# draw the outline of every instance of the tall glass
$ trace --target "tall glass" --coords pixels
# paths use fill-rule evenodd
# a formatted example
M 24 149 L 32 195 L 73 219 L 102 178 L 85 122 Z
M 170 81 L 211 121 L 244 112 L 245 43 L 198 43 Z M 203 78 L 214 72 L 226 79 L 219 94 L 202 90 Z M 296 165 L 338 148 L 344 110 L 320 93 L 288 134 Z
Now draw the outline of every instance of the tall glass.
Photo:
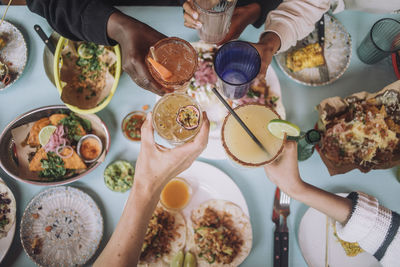
M 260 71 L 261 63 L 261 59 L 259 54 L 255 47 L 246 42 L 240 41 L 233 41 L 227 43 L 220 47 L 215 56 L 214 61 L 214 68 L 217 75 L 222 82 L 222 91 L 225 96 L 231 99 L 237 99 L 241 98 L 247 94 L 250 84 Z
M 228 32 L 232 15 L 236 4 L 237 0 L 194 0 L 194 4 L 197 11 L 199 15 L 199 20 L 202 24 L 202 27 L 198 31 L 200 39 L 208 43 L 217 43 L 223 40 Z
M 271 120 L 280 118 L 278 114 L 267 106 L 259 104 L 245 104 L 235 108 L 235 111 L 250 130 L 264 146 L 266 148 L 267 152 L 261 149 L 245 131 L 231 114 L 228 114 L 225 119 L 221 131 L 223 146 L 229 158 L 236 163 L 245 167 L 258 167 L 272 162 L 282 151 L 285 140 L 280 139 L 274 136 L 268 131 L 266 127 Z
M 199 104 L 191 97 L 185 93 L 177 92 L 166 94 L 154 105 L 152 117 L 154 127 L 158 135 L 167 141 L 172 145 L 180 145 L 193 139 L 197 134 L 199 132 L 202 121 L 202 113 Z M 186 116 L 190 114 L 190 118 Z
M 373 64 L 378 62 L 392 53 L 400 50 L 400 22 L 394 19 L 388 18 L 383 18 L 385 19 L 378 20 L 373 26 L 358 48 L 357 53 L 360 60 L 367 64 Z

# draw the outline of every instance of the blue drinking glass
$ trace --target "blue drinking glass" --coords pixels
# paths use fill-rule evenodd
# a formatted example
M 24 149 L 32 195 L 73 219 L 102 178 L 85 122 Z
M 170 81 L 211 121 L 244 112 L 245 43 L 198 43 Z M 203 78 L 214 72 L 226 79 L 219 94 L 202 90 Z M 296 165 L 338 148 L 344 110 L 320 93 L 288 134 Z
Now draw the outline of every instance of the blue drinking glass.
M 261 65 L 261 59 L 259 54 L 255 47 L 253 47 L 250 43 L 242 41 L 230 41 L 232 42 L 225 43 L 217 52 L 214 59 L 214 65 L 215 71 L 222 83 L 222 91 L 225 96 L 230 99 L 237 99 L 241 98 L 247 94 L 251 82 L 259 73 Z

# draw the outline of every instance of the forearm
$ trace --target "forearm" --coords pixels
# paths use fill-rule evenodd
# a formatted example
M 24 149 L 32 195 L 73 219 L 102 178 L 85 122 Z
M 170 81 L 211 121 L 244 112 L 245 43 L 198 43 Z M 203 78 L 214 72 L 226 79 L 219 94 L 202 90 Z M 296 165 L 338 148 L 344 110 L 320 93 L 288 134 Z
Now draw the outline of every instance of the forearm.
M 160 193 L 160 188 L 144 188 L 140 184 L 136 184 L 136 178 L 122 215 L 118 224 L 109 242 L 96 261 L 94 266 L 111 266 L 115 267 L 124 266 L 136 266 L 140 256 L 142 246 L 149 221 L 158 202 Z
M 293 191 L 289 193 L 293 198 L 323 213 L 337 221 L 343 224 L 345 224 L 350 217 L 352 208 L 352 204 L 351 200 L 331 193 L 318 188 L 312 185 L 305 183 L 304 182 L 300 189 Z

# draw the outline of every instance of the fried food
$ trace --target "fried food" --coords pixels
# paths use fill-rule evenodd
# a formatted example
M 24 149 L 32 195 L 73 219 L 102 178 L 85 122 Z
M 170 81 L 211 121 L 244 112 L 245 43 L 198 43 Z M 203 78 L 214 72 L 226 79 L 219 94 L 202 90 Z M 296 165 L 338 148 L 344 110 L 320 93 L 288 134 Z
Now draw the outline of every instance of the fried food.
M 286 65 L 291 71 L 295 72 L 300 71 L 306 68 L 311 68 L 319 66 L 324 64 L 325 62 L 323 55 L 323 50 L 319 43 L 313 43 L 315 44 L 310 44 L 305 47 L 293 51 L 288 53 L 286 60 Z
M 47 118 L 43 118 L 35 122 L 30 131 L 29 136 L 27 143 L 28 144 L 32 147 L 38 146 L 40 145 L 39 140 L 39 133 L 42 128 L 50 124 L 50 122 L 49 118 L 45 117 Z
M 51 124 L 56 126 L 57 125 L 58 125 L 61 120 L 67 117 L 67 115 L 65 114 L 54 114 L 49 117 L 49 119 Z
M 64 168 L 67 169 L 77 170 L 82 169 L 86 169 L 87 167 L 86 165 L 76 152 L 72 149 L 72 154 L 70 157 L 66 158 L 61 158 L 64 163 Z M 43 169 L 41 160 L 46 159 L 48 158 L 47 154 L 43 148 L 40 148 L 31 161 L 30 160 L 29 166 L 29 170 L 32 171 L 42 171 Z M 68 156 L 71 152 L 71 148 L 66 147 L 59 153 L 63 156 Z

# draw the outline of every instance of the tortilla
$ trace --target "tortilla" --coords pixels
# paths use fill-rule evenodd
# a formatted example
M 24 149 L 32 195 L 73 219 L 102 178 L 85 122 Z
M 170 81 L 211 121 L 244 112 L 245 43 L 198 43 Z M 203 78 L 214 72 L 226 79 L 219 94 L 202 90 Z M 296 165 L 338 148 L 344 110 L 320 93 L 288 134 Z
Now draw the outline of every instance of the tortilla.
M 61 97 L 62 101 L 66 103 L 77 107 L 81 109 L 90 109 L 95 107 L 101 103 L 110 93 L 114 82 L 114 77 L 110 71 L 111 67 L 116 63 L 116 56 L 114 52 L 108 48 L 105 47 L 102 53 L 98 57 L 99 62 L 101 62 L 101 70 L 97 71 L 97 78 L 87 78 L 84 80 L 81 79 L 82 75 L 82 67 L 78 66 L 77 62 L 79 58 L 77 51 L 78 46 L 84 42 L 78 42 L 68 41 L 62 52 L 62 59 L 63 64 L 60 71 L 60 79 L 65 85 L 62 90 Z
M 9 220 L 8 224 L 7 224 L 2 227 L 0 227 L 0 238 L 2 238 L 6 237 L 11 228 L 15 222 L 16 208 L 16 202 L 12 192 L 11 191 L 4 182 L 0 180 L 0 194 L 5 194 L 7 198 L 11 200 L 10 204 L 7 205 L 10 212 L 6 214 L 6 215 Z
M 400 94 L 400 80 L 399 80 L 383 88 L 383 89 L 376 93 L 361 92 L 353 94 L 345 98 L 335 97 L 328 98 L 322 101 L 316 108 L 319 113 L 318 128 L 320 130 L 324 133 L 328 124 L 336 117 L 341 115 L 347 109 L 351 102 L 365 100 L 373 103 L 381 101 L 381 97 L 385 94 L 389 94 L 393 93 Z M 354 169 L 358 169 L 363 172 L 367 172 L 373 169 L 384 169 L 391 168 L 400 164 L 400 154 L 395 154 L 392 159 L 378 164 L 375 164 L 371 167 L 366 168 L 354 163 L 342 163 L 339 165 L 329 159 L 318 149 L 321 158 L 327 167 L 330 175 L 342 174 L 350 171 Z M 393 105 L 400 105 L 399 97 L 397 97 L 397 102 Z
M 86 169 L 87 167 L 86 165 L 76 152 L 73 150 L 72 154 L 70 157 L 66 158 L 62 158 L 62 159 L 64 163 L 64 168 L 69 169 L 77 170 L 82 169 Z M 33 158 L 29 164 L 29 170 L 32 171 L 41 171 L 43 170 L 41 162 L 42 159 L 47 159 L 47 154 L 43 148 L 40 148 Z M 60 154 L 64 156 L 70 154 L 70 148 L 65 148 Z
M 155 267 L 164 266 L 169 266 L 169 264 L 177 253 L 184 248 L 186 240 L 186 235 L 187 231 L 186 224 L 185 220 L 183 216 L 180 212 L 175 212 L 169 211 L 164 209 L 161 204 L 158 204 L 156 209 L 161 208 L 165 211 L 173 215 L 175 220 L 174 224 L 174 228 L 177 233 L 174 240 L 171 244 L 171 249 L 170 253 L 166 254 L 159 258 L 154 261 L 150 262 L 140 261 L 138 266 Z
M 240 207 L 233 203 L 228 201 L 215 199 L 204 202 L 196 209 L 192 210 L 191 215 L 191 221 L 188 222 L 188 239 L 186 248 L 190 251 L 194 252 L 197 259 L 197 267 L 207 266 L 211 266 L 232 267 L 240 265 L 246 258 L 249 254 L 251 250 L 252 246 L 252 230 L 250 221 L 248 216 L 244 213 Z M 219 212 L 225 212 L 231 214 L 234 226 L 239 236 L 243 242 L 241 249 L 238 254 L 233 260 L 230 264 L 223 264 L 215 262 L 211 264 L 207 262 L 204 258 L 198 256 L 200 252 L 200 250 L 195 242 L 194 235 L 194 229 L 195 227 L 193 221 L 199 220 L 203 215 L 207 207 L 209 207 Z

